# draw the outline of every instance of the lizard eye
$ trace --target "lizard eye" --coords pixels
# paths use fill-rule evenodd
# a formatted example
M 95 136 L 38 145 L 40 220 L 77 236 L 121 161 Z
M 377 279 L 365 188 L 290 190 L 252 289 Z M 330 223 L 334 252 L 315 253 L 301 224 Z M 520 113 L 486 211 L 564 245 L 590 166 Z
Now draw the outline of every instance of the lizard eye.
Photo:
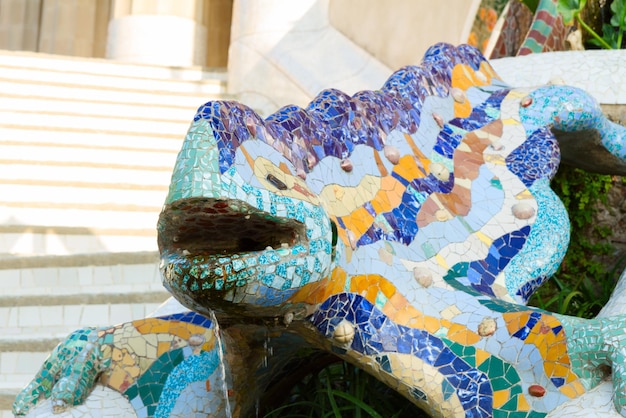
M 271 174 L 266 175 L 266 180 L 280 190 L 286 190 L 288 189 L 287 185 L 275 176 Z

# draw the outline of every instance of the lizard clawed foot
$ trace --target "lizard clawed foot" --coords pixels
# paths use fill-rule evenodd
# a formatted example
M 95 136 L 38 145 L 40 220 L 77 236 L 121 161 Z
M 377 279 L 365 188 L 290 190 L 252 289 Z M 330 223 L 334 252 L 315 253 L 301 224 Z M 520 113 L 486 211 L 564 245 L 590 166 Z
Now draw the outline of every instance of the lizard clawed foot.
M 13 405 L 13 411 L 15 415 L 26 415 L 42 399 L 51 398 L 53 413 L 59 413 L 65 411 L 68 407 L 82 403 L 92 389 L 99 374 L 108 367 L 101 350 L 98 335 L 98 330 L 94 328 L 78 330 L 69 335 L 66 340 L 60 343 L 46 360 L 35 377 L 18 395 Z

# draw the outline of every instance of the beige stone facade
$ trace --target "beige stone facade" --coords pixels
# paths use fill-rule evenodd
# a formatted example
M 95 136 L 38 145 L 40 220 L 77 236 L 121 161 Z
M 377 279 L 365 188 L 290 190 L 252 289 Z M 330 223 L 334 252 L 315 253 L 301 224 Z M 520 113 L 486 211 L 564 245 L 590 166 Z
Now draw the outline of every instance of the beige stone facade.
M 226 67 L 233 0 L 4 0 L 0 0 L 0 49 L 21 50 L 82 57 L 110 58 L 136 62 L 181 66 Z
M 117 59 L 127 61 L 180 66 L 199 65 L 209 67 L 227 67 L 230 40 L 233 6 L 243 8 L 275 8 L 277 2 L 261 0 L 254 4 L 237 0 L 0 0 L 0 49 L 30 51 L 73 56 Z M 440 40 L 457 44 L 466 40 L 472 20 L 480 1 L 448 0 L 436 3 L 426 0 L 329 0 L 328 17 L 331 25 L 386 66 L 394 68 L 410 63 L 417 63 L 428 46 Z M 274 17 L 280 20 L 280 10 L 294 6 L 283 2 L 278 9 L 279 15 Z
M 331 0 L 329 6 L 329 21 L 336 29 L 390 68 L 398 68 L 410 64 L 419 64 L 426 49 L 437 42 L 446 42 L 454 44 L 464 43 L 468 38 L 473 20 L 480 5 L 480 0 L 447 0 L 435 2 L 431 0 L 395 0 L 391 1 L 369 0 Z

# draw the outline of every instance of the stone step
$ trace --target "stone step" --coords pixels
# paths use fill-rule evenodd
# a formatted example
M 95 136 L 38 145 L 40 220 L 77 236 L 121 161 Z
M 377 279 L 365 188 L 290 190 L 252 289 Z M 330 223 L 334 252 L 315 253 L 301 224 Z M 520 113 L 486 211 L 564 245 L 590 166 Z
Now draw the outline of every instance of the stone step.
M 55 165 L 82 167 L 88 167 L 92 166 L 110 168 L 134 168 L 164 171 L 171 171 L 175 163 L 177 153 L 169 150 L 161 151 L 154 150 L 148 153 L 142 150 L 107 148 L 77 148 L 70 145 L 40 146 L 19 143 L 15 144 L 2 142 L 1 160 L 9 162 L 18 163 L 28 162 L 35 165 L 48 163 Z M 1 173 L 9 168 L 0 169 Z
M 156 120 L 149 118 L 144 119 L 113 117 L 105 115 L 71 115 L 51 110 L 46 112 L 30 111 L 15 112 L 11 111 L 0 111 L 0 124 L 12 127 L 18 126 L 27 128 L 33 126 L 52 127 L 73 130 L 80 129 L 119 133 L 132 133 L 144 135 L 155 135 L 160 137 L 173 135 L 183 138 L 189 126 L 189 121 L 172 122 Z
M 21 227 L 21 232 L 6 232 L 10 231 L 20 231 L 20 227 L 9 225 L 0 225 L 0 253 L 24 256 L 34 256 L 51 255 L 60 256 L 67 255 L 96 254 L 106 252 L 116 253 L 121 252 L 148 251 L 157 251 L 157 241 L 156 228 L 144 229 L 131 228 L 110 230 L 94 228 L 47 228 L 32 226 Z
M 71 185 L 63 186 L 38 185 L 32 184 L 0 184 L 0 194 L 6 203 L 21 202 L 38 202 L 65 203 L 82 205 L 89 204 L 123 203 L 127 205 L 158 207 L 163 203 L 165 196 L 164 190 L 142 190 L 97 188 L 97 183 L 91 188 L 78 188 Z
M 78 149 L 102 149 L 115 148 L 119 150 L 144 151 L 148 154 L 152 152 L 163 152 L 167 151 L 178 152 L 185 136 L 172 134 L 164 135 L 158 135 L 140 132 L 125 132 L 106 130 L 68 128 L 60 129 L 54 126 L 45 126 L 40 124 L 27 126 L 10 124 L 0 125 L 0 143 L 15 144 L 29 144 L 33 146 L 60 146 L 65 145 L 74 147 Z
M 46 336 L 62 337 L 83 326 L 108 326 L 137 319 L 144 318 L 157 308 L 168 298 L 168 294 L 165 290 L 153 291 L 142 290 L 123 294 L 108 294 L 104 293 L 67 296 L 40 296 L 41 300 L 48 298 L 55 305 L 0 306 L 0 324 L 3 330 L 3 334 L 0 338 L 0 352 L 28 350 L 28 346 L 22 344 L 22 340 L 30 341 Z M 15 297 L 13 302 L 17 302 L 23 297 Z M 27 302 L 32 302 L 34 298 L 25 298 Z
M 130 74 L 126 75 L 110 74 L 103 71 L 97 74 L 87 71 L 75 70 L 71 71 L 42 67 L 40 63 L 33 62 L 36 66 L 19 66 L 5 60 L 0 62 L 0 79 L 8 81 L 21 80 L 27 80 L 32 83 L 44 86 L 49 84 L 83 86 L 92 88 L 140 91 L 149 91 L 163 93 L 175 93 L 179 95 L 217 95 L 225 92 L 225 75 L 216 73 L 198 73 L 194 79 L 184 80 L 177 80 L 173 78 L 152 78 L 138 74 Z
M 158 266 L 159 256 L 156 251 L 126 252 L 37 256 L 22 256 L 0 255 L 0 286 L 3 290 L 0 300 L 0 306 L 22 306 L 26 304 L 51 305 L 45 300 L 26 302 L 14 299 L 38 296 L 52 297 L 91 294 L 123 294 L 139 290 L 159 291 L 163 290 Z
M 161 104 L 153 103 L 147 105 L 142 103 L 106 102 L 90 100 L 89 96 L 71 99 L 29 95 L 3 94 L 0 98 L 0 110 L 5 111 L 34 112 L 40 112 L 44 113 L 48 111 L 78 115 L 100 115 L 115 116 L 125 118 L 150 119 L 183 123 L 188 123 L 193 118 L 196 109 L 200 104 L 201 98 L 193 106 L 173 106 L 166 103 Z
M 105 89 L 94 86 L 77 86 L 73 84 L 51 83 L 44 86 L 32 82 L 28 80 L 3 78 L 0 73 L 0 91 L 13 97 L 25 96 L 46 99 L 88 100 L 92 102 L 113 103 L 122 103 L 138 105 L 142 105 L 147 108 L 152 106 L 166 104 L 173 107 L 179 107 L 194 112 L 201 104 L 218 97 L 229 97 L 222 93 L 201 92 L 197 93 L 179 94 L 175 92 L 166 92 L 154 90 L 144 90 L 122 89 L 111 87 Z
M 93 233 L 97 231 L 110 231 L 112 235 L 116 231 L 133 230 L 156 229 L 156 224 L 162 206 L 133 206 L 122 203 L 116 204 L 94 204 L 90 205 L 68 204 L 61 203 L 55 206 L 49 202 L 30 202 L 30 206 L 18 202 L 12 205 L 0 202 L 0 224 L 7 226 L 2 232 L 11 233 L 24 233 L 29 231 L 33 233 L 56 234 L 59 229 L 67 229 L 59 233 L 68 233 L 72 235 L 80 235 Z M 66 230 L 71 227 L 75 230 Z M 30 230 L 26 227 L 34 227 Z
M 177 149 L 153 150 L 148 152 L 140 148 L 121 148 L 104 145 L 83 145 L 46 143 L 42 146 L 24 141 L 10 143 L 0 141 L 5 151 L 0 159 L 6 158 L 0 166 L 0 193 L 5 197 L 0 204 L 0 253 L 29 254 L 55 254 L 96 253 L 106 251 L 156 251 L 156 221 L 167 192 L 171 171 L 175 161 Z M 53 141 L 59 137 L 49 137 Z
M 34 341 L 41 341 L 46 338 L 63 338 L 75 329 L 91 326 L 108 326 L 146 317 L 168 298 L 166 291 L 150 292 L 143 292 L 137 293 L 145 299 L 150 299 L 149 302 L 134 301 L 123 303 L 93 303 L 93 300 L 102 300 L 109 295 L 103 294 L 90 298 L 86 295 L 82 296 L 86 303 L 70 305 L 72 299 L 60 297 L 54 299 L 59 304 L 52 306 L 24 306 L 0 307 L 0 320 L 3 330 L 3 334 L 0 338 L 0 352 L 16 352 L 29 350 Z M 41 350 L 47 350 L 51 347 L 44 346 Z M 0 366 L 0 375 L 5 373 Z M 133 294 L 125 296 L 138 296 Z
M 108 59 L 77 57 L 20 51 L 0 50 L 0 66 L 14 68 L 38 68 L 67 73 L 85 73 L 89 74 L 162 80 L 194 81 L 209 80 L 219 80 L 226 83 L 227 77 L 226 68 L 216 68 L 208 69 L 200 66 L 184 67 L 170 67 L 158 65 L 117 61 Z
M 144 167 L 128 164 L 128 168 L 121 166 L 116 167 L 93 166 L 89 166 L 87 161 L 78 161 L 78 168 L 68 161 L 61 164 L 45 163 L 47 161 L 25 160 L 21 162 L 15 161 L 7 167 L 0 167 L 0 184 L 29 185 L 35 184 L 51 187 L 100 188 L 130 190 L 151 190 L 167 192 L 173 166 L 169 167 Z M 151 158 L 151 153 L 145 152 L 142 157 L 146 159 Z M 176 154 L 172 152 L 171 158 L 175 159 Z M 66 158 L 64 154 L 59 158 Z M 4 142 L 0 141 L 0 147 Z M 102 163 L 99 159 L 96 163 Z
M 130 205 L 159 207 L 165 199 L 165 194 L 162 188 L 121 187 L 117 188 L 110 183 L 108 187 L 98 188 L 98 183 L 94 183 L 89 187 L 76 187 L 73 182 L 61 183 L 46 181 L 41 184 L 17 180 L 16 183 L 0 181 L 0 193 L 5 203 L 11 204 L 15 202 L 49 202 L 53 203 L 60 202 L 84 204 L 107 203 L 116 203 L 123 202 Z M 77 186 L 90 186 L 88 184 L 78 182 Z

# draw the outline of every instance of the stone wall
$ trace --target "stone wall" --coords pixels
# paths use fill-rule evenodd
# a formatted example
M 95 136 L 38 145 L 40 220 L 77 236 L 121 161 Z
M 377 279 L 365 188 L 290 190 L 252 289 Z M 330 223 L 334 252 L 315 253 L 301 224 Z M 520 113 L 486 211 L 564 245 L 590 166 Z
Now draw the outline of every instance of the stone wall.
M 396 69 L 409 64 L 419 64 L 426 49 L 436 42 L 448 42 L 454 44 L 466 43 L 470 32 L 473 18 L 480 4 L 480 0 L 447 0 L 443 2 L 435 2 L 428 0 L 396 0 L 392 2 L 375 0 L 331 0 L 329 7 L 329 21 L 336 29 L 390 68 Z
M 606 263 L 609 267 L 620 261 L 622 269 L 626 268 L 626 179 L 619 176 L 614 176 L 613 186 L 609 191 L 606 205 L 598 201 L 598 211 L 595 216 L 596 222 L 599 226 L 606 226 L 612 231 L 612 235 L 609 240 L 617 250 Z M 611 104 L 602 106 L 604 112 L 613 121 L 626 126 L 626 105 Z
M 612 232 L 610 240 L 616 248 L 615 262 L 626 256 L 626 185 L 623 178 L 616 176 L 614 185 L 608 194 L 608 198 L 607 205 L 599 204 L 596 218 L 599 225 L 608 227 Z M 626 259 L 621 261 L 626 263 Z

